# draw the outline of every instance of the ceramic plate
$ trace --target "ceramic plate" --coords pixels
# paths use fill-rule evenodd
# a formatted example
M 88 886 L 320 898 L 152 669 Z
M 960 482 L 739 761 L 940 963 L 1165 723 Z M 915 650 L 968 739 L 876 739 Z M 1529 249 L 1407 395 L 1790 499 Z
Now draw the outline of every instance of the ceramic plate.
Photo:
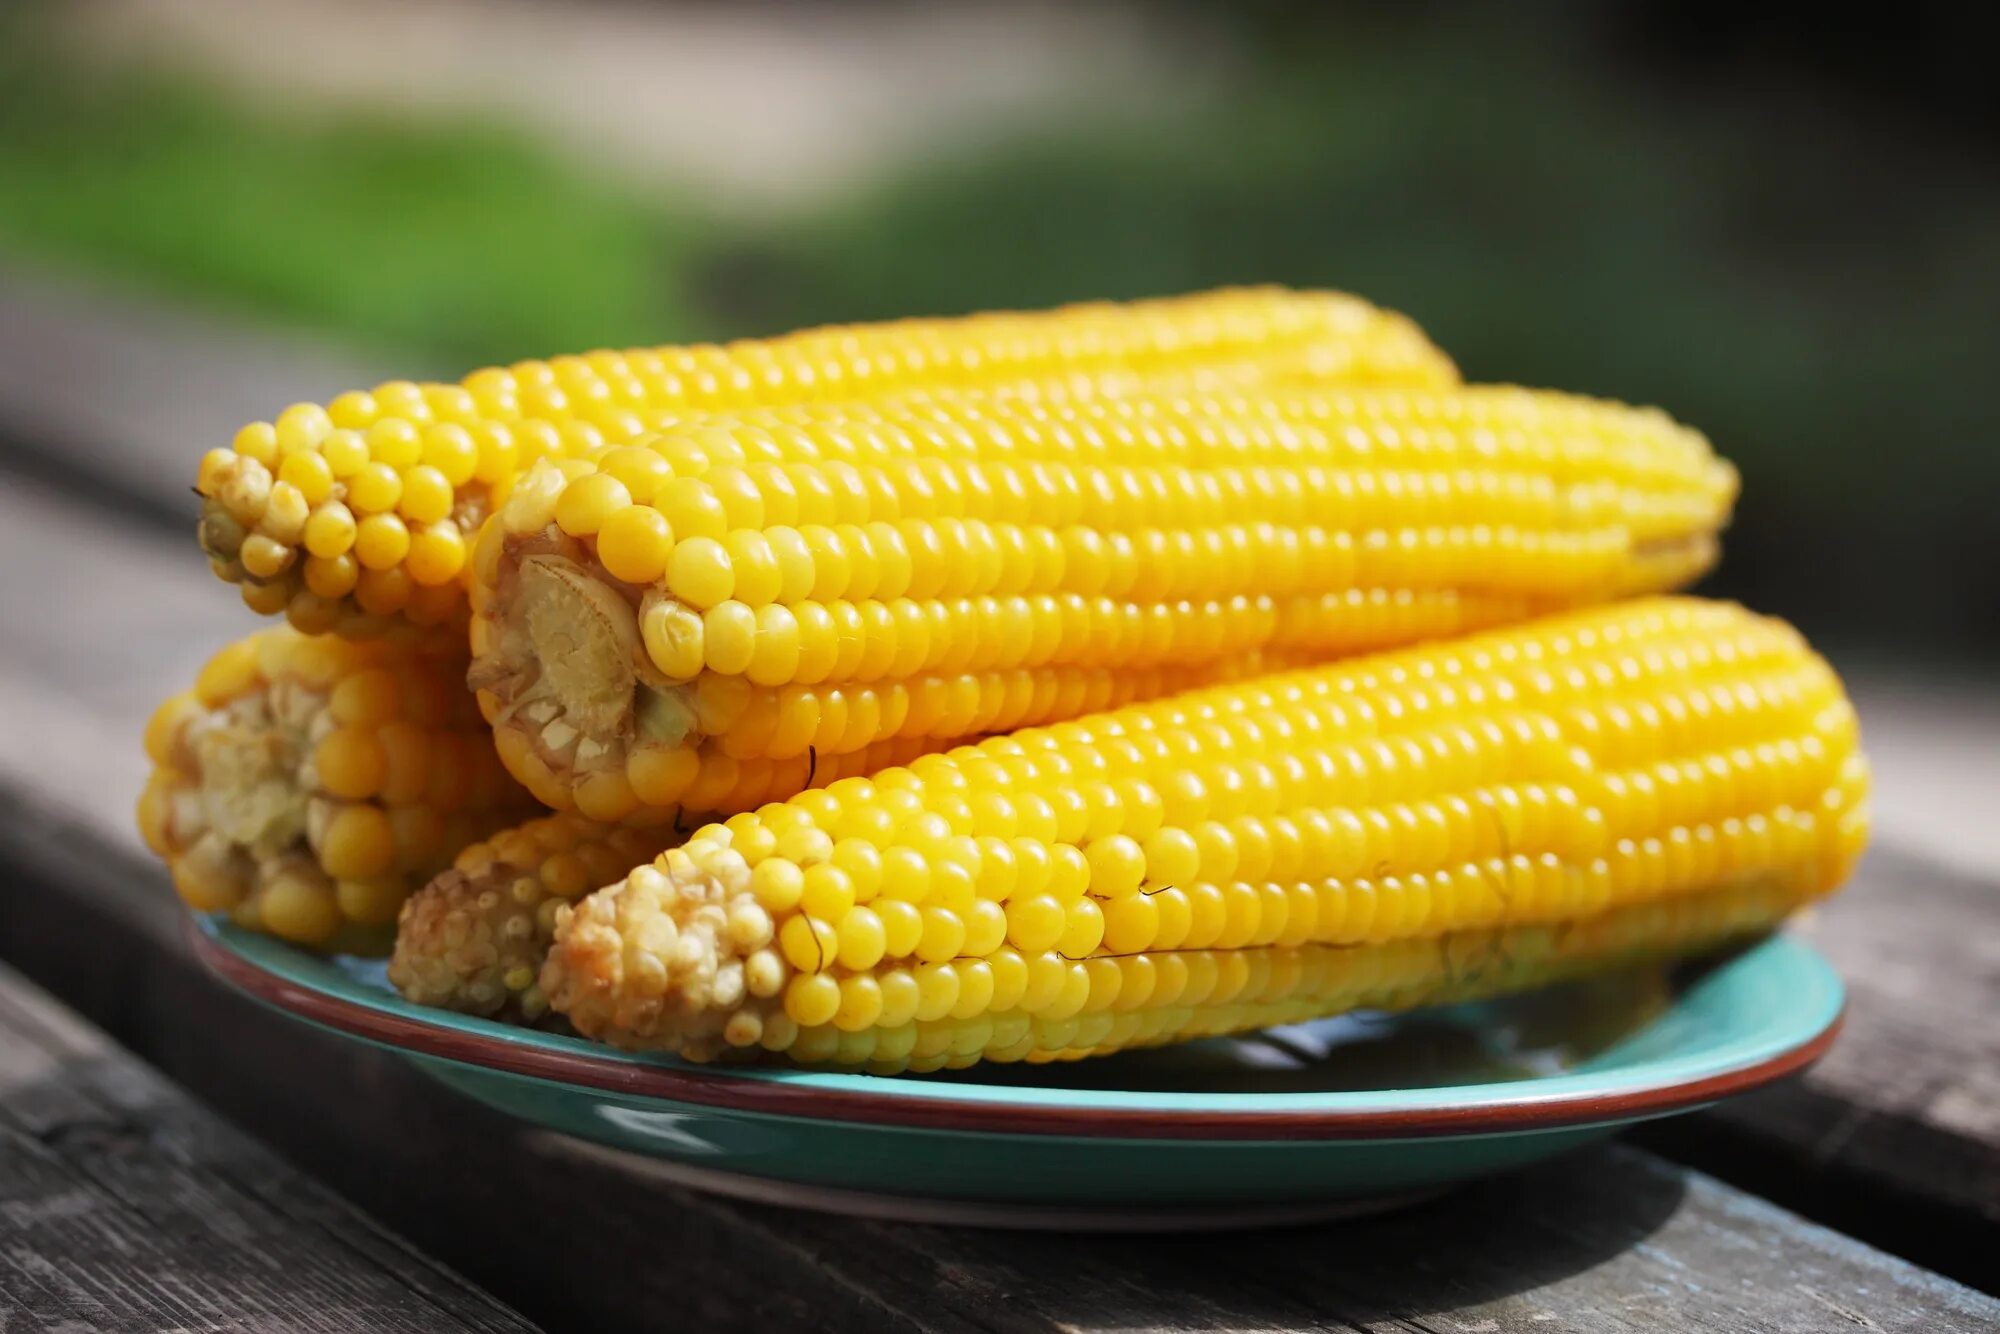
M 380 961 L 318 957 L 218 920 L 196 921 L 197 951 L 218 974 L 262 1001 L 319 1026 L 391 1048 L 453 1088 L 550 1131 L 572 1152 L 614 1156 L 635 1169 L 709 1190 L 849 1213 L 1014 1226 L 1213 1227 L 1323 1218 L 1415 1199 L 1456 1182 L 1526 1164 L 1639 1121 L 1699 1107 L 1803 1069 L 1829 1046 L 1840 1024 L 1844 993 L 1831 965 L 1802 941 L 1779 935 L 1702 965 L 1637 970 L 1518 997 L 1403 1015 L 1364 1015 L 1081 1062 L 890 1078 L 863 1074 L 703 1066 L 413 1006 L 394 995 Z

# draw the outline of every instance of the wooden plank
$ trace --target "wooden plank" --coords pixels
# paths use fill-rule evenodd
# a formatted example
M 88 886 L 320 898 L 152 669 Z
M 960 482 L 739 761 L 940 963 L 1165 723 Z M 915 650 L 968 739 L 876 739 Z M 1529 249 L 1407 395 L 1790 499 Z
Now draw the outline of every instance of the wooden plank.
M 1840 654 L 1835 663 L 1842 668 L 1861 718 L 1874 781 L 1871 802 L 1881 843 L 1920 852 L 1925 858 L 1975 877 L 2000 880 L 2000 822 L 1991 818 L 1993 794 L 2000 791 L 2000 695 L 1990 677 L 1918 664 L 1848 659 Z
M 2000 1250 L 2000 883 L 1945 869 L 1892 847 L 1870 853 L 1854 885 L 1798 927 L 1839 967 L 1851 994 L 1847 1028 L 1826 1058 L 1800 1078 L 1721 1106 L 1694 1121 L 1661 1123 L 1644 1131 L 1642 1142 L 1793 1204 L 1826 1221 L 1942 1271 L 1989 1286 L 1997 1281 L 1993 1258 Z
M 817 1263 L 846 1280 L 891 1293 L 934 1328 L 953 1328 L 976 1311 L 976 1328 L 997 1330 L 1098 1329 L 1314 1328 L 1330 1323 L 1359 1329 L 1484 1330 L 1825 1329 L 1837 1319 L 1872 1328 L 1948 1328 L 1956 1320 L 1985 1320 L 1991 1304 L 1900 1264 L 1877 1270 L 1879 1254 L 1716 1182 L 1633 1151 L 1613 1147 L 1458 1192 L 1429 1206 L 1368 1222 L 1232 1238 L 1095 1238 L 1081 1255 L 1076 1238 L 1045 1234 L 996 1240 L 982 1233 L 813 1220 L 809 1240 Z
M 193 510 L 185 502 L 196 462 L 205 449 L 225 443 L 248 420 L 267 419 L 293 401 L 322 401 L 339 392 L 391 378 L 384 368 L 301 333 L 289 333 L 133 293 L 89 286 L 11 264 L 0 268 L 0 433 L 18 466 L 25 460 L 39 472 L 87 485 L 127 510 L 159 520 Z
M 0 696 L 0 769 L 21 787 L 92 822 L 100 836 L 138 847 L 130 813 L 147 775 L 139 739 L 145 720 L 159 700 L 189 685 L 210 652 L 261 624 L 207 569 L 192 540 L 192 496 L 186 541 L 140 521 L 110 515 L 50 486 L 0 473 L 0 558 L 9 574 L 0 583 Z
M 448 1094 L 387 1054 L 304 1027 L 219 988 L 178 948 L 177 917 L 159 873 L 18 806 L 0 806 L 0 837 L 11 851 L 23 909 L 0 918 L 0 951 L 58 983 L 157 1062 L 379 1218 L 531 1316 L 556 1326 L 607 1328 L 654 1323 L 910 1330 L 1202 1329 L 1524 1330 L 1812 1329 L 1981 1330 L 2000 1320 L 2000 1303 L 1718 1183 L 1633 1149 L 1596 1149 L 1381 1220 L 1230 1236 L 1129 1238 L 999 1233 L 865 1222 L 749 1205 L 648 1184 Z
M 0 965 L 0 1324 L 119 1330 L 262 1327 L 338 1331 L 526 1330 L 527 1322 L 377 1226 L 190 1100 L 10 969 Z

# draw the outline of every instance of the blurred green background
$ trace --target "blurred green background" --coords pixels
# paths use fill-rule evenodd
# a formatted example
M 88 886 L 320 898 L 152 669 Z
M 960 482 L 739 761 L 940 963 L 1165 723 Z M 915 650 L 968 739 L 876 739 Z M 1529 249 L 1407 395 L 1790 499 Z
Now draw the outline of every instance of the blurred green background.
M 255 42 L 228 39 L 247 9 L 170 5 L 181 26 L 119 41 L 130 5 L 12 8 L 0 27 L 0 256 L 74 269 L 256 318 L 323 331 L 431 372 L 584 347 L 759 333 L 815 322 L 1149 294 L 1254 280 L 1343 287 L 1412 313 L 1478 379 L 1515 380 L 1656 403 L 1708 432 L 1745 473 L 1745 497 L 1714 590 L 1790 616 L 1829 643 L 1970 659 L 2000 646 L 2000 456 L 1990 368 L 2000 341 L 2000 182 L 1984 97 L 1958 72 L 1968 39 L 1940 21 L 1924 40 L 1850 49 L 1824 32 L 1684 6 L 1450 6 L 1120 6 L 1090 21 L 1051 6 L 729 10 L 622 4 L 552 5 L 547 52 L 530 85 L 511 47 L 479 65 L 481 24 L 525 23 L 518 2 L 488 14 L 473 0 L 414 0 L 467 38 L 447 69 L 415 59 L 386 31 L 365 78 L 349 78 L 321 37 L 342 19 L 332 1 L 290 0 L 256 14 Z M 693 46 L 725 93 L 678 115 L 619 89 L 655 48 L 666 82 Z M 980 100 L 954 88 L 953 60 L 1049 66 Z M 883 48 L 841 69 L 868 97 L 814 74 L 810 61 Z M 793 137 L 749 131 L 783 111 Z M 384 96 L 401 79 L 435 97 Z

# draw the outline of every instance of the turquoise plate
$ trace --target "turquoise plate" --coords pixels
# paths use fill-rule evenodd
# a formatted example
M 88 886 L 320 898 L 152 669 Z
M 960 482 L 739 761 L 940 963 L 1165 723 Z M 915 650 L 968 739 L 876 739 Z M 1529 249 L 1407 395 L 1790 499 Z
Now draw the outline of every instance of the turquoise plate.
M 202 958 L 221 976 L 264 1002 L 320 1026 L 390 1048 L 451 1087 L 545 1129 L 566 1152 L 615 1157 L 634 1169 L 707 1190 L 856 1214 L 1008 1226 L 1159 1228 L 1238 1226 L 1350 1214 L 1418 1198 L 1463 1180 L 1524 1165 L 1640 1121 L 1705 1105 L 1800 1070 L 1824 1052 L 1840 1027 L 1844 991 L 1830 964 L 1802 941 L 1778 935 L 1702 965 L 1637 970 L 1517 997 L 1410 1014 L 1350 1016 L 1258 1034 L 1052 1066 L 993 1066 L 954 1074 L 908 1077 L 698 1065 L 414 1006 L 393 994 L 380 961 L 317 957 L 218 920 L 199 919 L 192 934 Z

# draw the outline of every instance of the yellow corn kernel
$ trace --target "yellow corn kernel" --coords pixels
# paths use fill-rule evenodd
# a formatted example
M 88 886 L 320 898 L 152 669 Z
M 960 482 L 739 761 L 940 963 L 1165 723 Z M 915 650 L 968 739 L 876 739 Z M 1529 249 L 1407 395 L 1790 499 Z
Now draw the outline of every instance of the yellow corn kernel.
M 651 584 L 661 577 L 674 550 L 671 529 L 658 511 L 642 504 L 634 504 L 615 511 L 603 520 L 597 532 L 597 552 L 608 573 L 624 582 L 639 585 Z
M 329 633 L 334 630 L 339 620 L 338 611 L 335 605 L 311 590 L 309 581 L 308 589 L 292 595 L 285 609 L 286 620 L 295 628 L 304 633 L 316 635 Z
M 331 941 L 342 924 L 335 892 L 324 873 L 307 864 L 285 869 L 271 876 L 258 895 L 257 914 L 265 930 L 299 944 L 324 945 Z
M 310 507 L 303 493 L 289 482 L 279 481 L 271 486 L 263 512 L 257 522 L 259 534 L 287 548 L 295 548 L 302 537 L 305 524 L 310 514 Z
M 401 474 L 402 487 L 397 510 L 405 520 L 414 525 L 432 524 L 445 519 L 451 511 L 454 500 L 454 489 L 448 479 L 436 468 L 426 465 L 418 465 L 407 469 Z
M 256 422 L 242 427 L 232 440 L 230 451 L 243 459 L 256 462 L 266 467 L 274 465 L 278 456 L 276 430 L 272 423 Z
M 326 499 L 333 488 L 334 480 L 331 466 L 323 455 L 313 452 L 297 452 L 284 457 L 278 471 L 278 479 L 296 488 L 308 505 L 317 505 Z
M 244 539 L 238 555 L 246 572 L 257 579 L 272 579 L 281 573 L 293 562 L 297 552 L 263 533 L 252 533 Z
M 437 472 L 454 490 L 467 484 L 476 473 L 479 461 L 479 448 L 468 429 L 456 423 L 446 422 L 431 425 L 423 433 L 423 463 Z
M 367 442 L 372 459 L 398 472 L 418 462 L 422 455 L 422 433 L 416 424 L 404 417 L 382 417 L 371 425 L 367 433 Z
M 673 546 L 666 565 L 667 586 L 675 598 L 697 610 L 705 611 L 730 599 L 734 589 L 734 574 L 729 555 L 722 543 L 710 537 L 687 537 Z
M 402 476 L 387 464 L 378 460 L 362 465 L 348 481 L 347 498 L 353 508 L 365 514 L 385 514 L 395 509 L 401 499 L 402 489 Z
M 347 920 L 365 926 L 381 926 L 393 923 L 408 895 L 408 887 L 400 876 L 388 875 L 365 879 L 349 879 L 337 881 L 335 899 L 341 915 Z
M 454 580 L 464 568 L 468 554 L 465 539 L 457 527 L 446 519 L 424 525 L 411 535 L 406 559 L 411 580 L 422 587 L 440 587 Z
M 322 739 L 314 749 L 313 759 L 322 787 L 333 796 L 352 801 L 364 800 L 378 794 L 387 776 L 387 755 L 373 728 L 365 726 L 338 727 Z
M 577 480 L 565 490 L 556 507 L 556 521 L 565 533 L 580 537 L 596 535 L 611 516 L 632 504 L 631 494 L 618 479 L 602 472 L 595 472 Z
M 357 522 L 347 506 L 336 500 L 318 506 L 308 520 L 304 532 L 305 547 L 311 556 L 325 559 L 338 558 L 353 547 L 357 533 Z
M 331 433 L 322 443 L 320 449 L 332 478 L 345 480 L 357 476 L 370 461 L 366 440 L 358 431 L 351 429 L 340 429 Z
M 287 408 L 278 417 L 275 424 L 275 435 L 278 452 L 281 458 L 309 449 L 320 442 L 333 428 L 333 422 L 325 410 L 318 405 L 301 403 Z
M 354 551 L 361 565 L 368 571 L 388 571 L 396 569 L 408 554 L 410 547 L 409 530 L 401 519 L 392 514 L 375 514 L 361 521 L 357 530 Z

